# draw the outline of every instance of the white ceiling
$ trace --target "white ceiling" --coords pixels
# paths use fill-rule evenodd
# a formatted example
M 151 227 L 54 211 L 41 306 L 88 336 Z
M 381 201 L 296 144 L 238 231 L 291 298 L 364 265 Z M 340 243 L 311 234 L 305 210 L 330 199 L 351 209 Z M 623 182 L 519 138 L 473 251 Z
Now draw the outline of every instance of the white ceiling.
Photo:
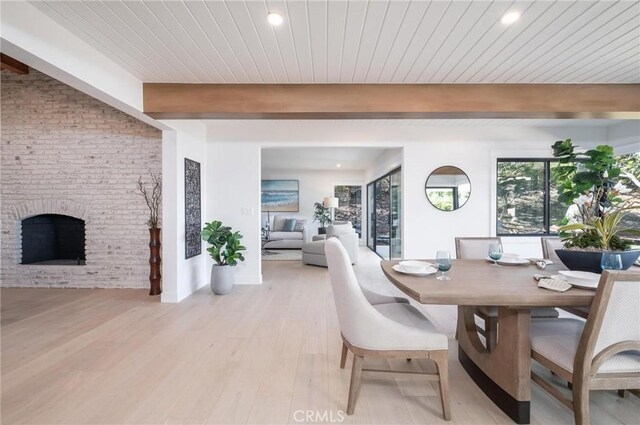
M 394 149 L 376 148 L 338 147 L 322 148 L 324 147 L 306 147 L 302 148 L 269 148 L 262 149 L 261 161 L 263 169 L 285 169 L 290 170 L 294 169 L 315 170 L 364 170 L 373 165 L 376 159 L 389 150 Z M 340 163 L 340 167 L 336 166 Z
M 436 1 L 256 0 L 214 1 L 33 1 L 34 5 L 145 82 L 282 83 L 361 83 L 460 83 L 479 82 L 498 83 L 611 82 L 640 83 L 640 1 Z M 521 19 L 509 27 L 499 23 L 503 13 L 516 10 L 522 13 Z M 284 15 L 284 24 L 272 28 L 266 20 L 267 11 L 276 11 Z

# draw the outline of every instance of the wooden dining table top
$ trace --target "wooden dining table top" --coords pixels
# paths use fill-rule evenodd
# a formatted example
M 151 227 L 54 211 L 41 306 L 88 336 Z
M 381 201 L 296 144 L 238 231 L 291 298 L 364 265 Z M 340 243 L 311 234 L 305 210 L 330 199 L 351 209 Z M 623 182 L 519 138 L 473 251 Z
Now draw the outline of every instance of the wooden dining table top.
M 412 298 L 421 303 L 428 304 L 522 307 L 591 306 L 596 291 L 573 287 L 565 292 L 558 292 L 538 287 L 533 274 L 552 275 L 565 268 L 559 265 L 549 265 L 543 271 L 532 265 L 509 265 L 495 266 L 487 260 L 465 260 L 457 259 L 452 261 L 452 267 L 447 274 L 452 279 L 444 281 L 436 279 L 437 273 L 426 276 L 413 276 L 397 272 L 392 268 L 400 260 L 381 260 L 381 267 L 387 278 L 396 286 Z M 436 260 L 422 260 L 434 264 Z

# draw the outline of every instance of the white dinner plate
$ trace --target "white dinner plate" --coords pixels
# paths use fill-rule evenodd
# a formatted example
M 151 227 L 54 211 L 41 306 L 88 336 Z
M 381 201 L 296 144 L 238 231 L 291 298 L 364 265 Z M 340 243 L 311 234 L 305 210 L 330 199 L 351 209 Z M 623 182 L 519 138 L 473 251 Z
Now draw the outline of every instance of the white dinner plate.
M 418 267 L 422 268 L 429 267 L 435 267 L 435 264 L 427 263 L 426 261 L 410 260 L 404 260 L 406 261 L 401 261 L 397 264 L 399 264 L 403 267 L 410 267 L 408 268 Z
M 409 271 L 403 268 L 400 264 L 395 264 L 392 268 L 396 271 L 400 273 L 415 276 L 425 276 L 437 273 L 437 269 L 433 267 L 428 267 L 423 270 L 424 271 L 417 272 Z
M 573 286 L 580 288 L 587 289 L 597 289 L 600 278 L 600 275 L 595 273 L 590 272 L 578 271 L 559 271 L 558 273 L 565 277 L 568 282 Z
M 513 265 L 511 266 L 520 265 L 526 265 L 531 264 L 529 260 L 524 258 L 512 256 L 509 256 L 505 257 L 500 258 L 502 259 L 497 260 L 497 263 L 501 265 Z M 486 257 L 487 262 L 488 261 L 493 262 L 492 258 Z

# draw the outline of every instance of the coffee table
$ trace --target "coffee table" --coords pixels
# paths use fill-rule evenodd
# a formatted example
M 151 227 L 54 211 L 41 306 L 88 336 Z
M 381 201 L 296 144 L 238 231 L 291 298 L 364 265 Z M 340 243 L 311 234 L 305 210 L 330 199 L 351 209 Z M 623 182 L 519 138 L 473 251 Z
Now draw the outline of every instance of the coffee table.
M 283 239 L 273 239 L 261 238 L 261 254 L 264 255 L 277 255 L 280 253 L 271 251 L 265 249 L 265 245 L 270 242 L 273 242 L 278 241 Z

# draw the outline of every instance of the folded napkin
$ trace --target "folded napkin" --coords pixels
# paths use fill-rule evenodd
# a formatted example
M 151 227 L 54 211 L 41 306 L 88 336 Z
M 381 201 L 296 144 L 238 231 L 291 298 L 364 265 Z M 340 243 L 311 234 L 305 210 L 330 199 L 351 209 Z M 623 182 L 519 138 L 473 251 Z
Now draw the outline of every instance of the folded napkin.
M 534 263 L 541 262 L 545 264 L 545 265 L 549 265 L 554 264 L 552 260 L 548 259 L 538 258 L 529 258 L 530 261 Z
M 571 288 L 571 285 L 565 280 L 563 276 L 558 275 L 554 276 L 547 276 L 536 274 L 535 273 L 534 278 L 538 283 L 538 287 L 559 292 L 564 292 Z

